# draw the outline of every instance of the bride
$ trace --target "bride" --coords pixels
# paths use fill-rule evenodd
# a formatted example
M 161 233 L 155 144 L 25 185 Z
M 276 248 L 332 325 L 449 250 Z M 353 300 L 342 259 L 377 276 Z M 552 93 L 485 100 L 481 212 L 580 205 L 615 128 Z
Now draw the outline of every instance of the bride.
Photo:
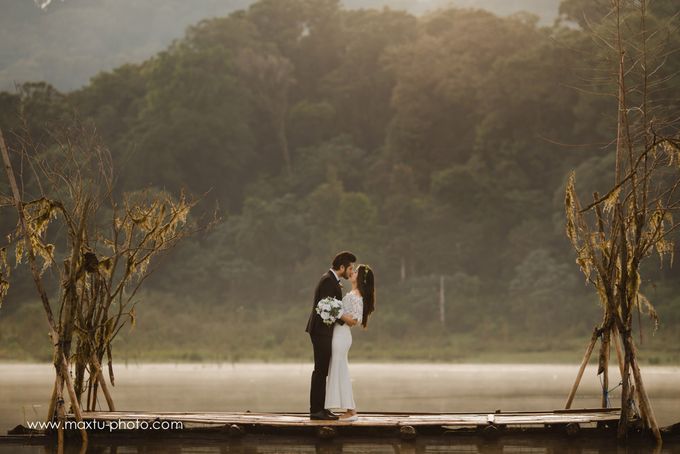
M 345 295 L 342 301 L 344 315 L 340 318 L 346 323 L 344 325 L 334 324 L 332 340 L 332 352 L 326 388 L 325 409 L 341 409 L 346 411 L 340 415 L 340 421 L 354 421 L 358 420 L 351 384 L 348 365 L 348 352 L 352 342 L 351 327 L 359 323 L 366 329 L 369 316 L 373 311 L 375 303 L 374 275 L 370 266 L 361 264 L 350 274 L 349 279 L 352 285 L 352 290 Z

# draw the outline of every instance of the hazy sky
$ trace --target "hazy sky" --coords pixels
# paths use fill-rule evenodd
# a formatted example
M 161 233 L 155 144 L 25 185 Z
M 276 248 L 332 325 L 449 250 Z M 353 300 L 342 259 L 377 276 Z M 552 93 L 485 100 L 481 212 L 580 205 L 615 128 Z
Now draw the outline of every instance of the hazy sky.
M 247 7 L 254 0 L 7 0 L 0 0 L 0 79 L 0 90 L 13 90 L 15 82 L 45 80 L 62 90 L 71 90 L 86 84 L 90 77 L 103 70 L 108 70 L 129 62 L 140 62 L 168 46 L 173 40 L 181 37 L 188 26 L 204 18 L 225 15 L 232 11 Z M 499 14 L 507 14 L 522 10 L 528 10 L 539 15 L 545 24 L 556 18 L 559 0 L 343 0 L 347 8 L 390 6 L 396 9 L 406 9 L 416 14 L 445 5 L 486 8 Z

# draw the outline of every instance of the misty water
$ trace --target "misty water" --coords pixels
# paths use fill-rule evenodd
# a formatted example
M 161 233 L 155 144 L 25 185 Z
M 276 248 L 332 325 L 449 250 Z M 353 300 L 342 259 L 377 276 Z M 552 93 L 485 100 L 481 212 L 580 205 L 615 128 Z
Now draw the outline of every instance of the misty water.
M 395 364 L 350 364 L 358 411 L 443 412 L 492 412 L 496 410 L 546 410 L 562 408 L 577 371 L 577 365 L 499 365 Z M 113 394 L 118 410 L 175 411 L 270 411 L 305 412 L 308 404 L 309 379 L 312 364 L 136 364 L 120 365 L 115 368 L 116 383 Z M 244 441 L 218 446 L 174 445 L 173 452 L 484 452 L 562 452 L 560 442 L 532 441 L 516 446 L 512 444 L 471 444 L 448 437 L 444 440 L 419 440 L 415 443 L 374 440 L 338 440 L 320 445 L 314 440 L 266 440 L 249 441 L 247 436 Z M 44 419 L 53 380 L 53 370 L 50 364 L 0 364 L 0 431 L 4 434 L 11 428 L 27 421 Z M 642 370 L 660 426 L 680 422 L 680 367 L 647 366 Z M 600 402 L 600 384 L 593 367 L 588 367 L 573 408 L 598 407 Z M 166 452 L 170 448 L 153 442 L 148 445 L 119 447 L 117 452 Z M 615 445 L 570 447 L 568 452 L 620 452 Z M 2 452 L 44 452 L 43 447 L 0 446 Z M 618 406 L 619 388 L 611 392 L 612 406 Z M 618 383 L 616 370 L 611 369 L 612 388 Z M 676 446 L 666 446 L 662 452 L 680 452 Z M 648 452 L 644 447 L 626 452 Z

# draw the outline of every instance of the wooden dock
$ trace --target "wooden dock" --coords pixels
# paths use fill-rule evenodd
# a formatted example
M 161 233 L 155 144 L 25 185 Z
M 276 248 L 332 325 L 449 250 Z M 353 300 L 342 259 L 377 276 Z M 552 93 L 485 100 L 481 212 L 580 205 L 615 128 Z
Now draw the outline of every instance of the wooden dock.
M 337 435 L 369 434 L 380 435 L 396 435 L 405 438 L 414 438 L 418 433 L 437 434 L 456 432 L 477 432 L 490 435 L 531 428 L 544 431 L 559 431 L 568 435 L 576 435 L 584 429 L 609 428 L 615 427 L 620 415 L 619 409 L 575 409 L 546 411 L 475 413 L 401 413 L 367 412 L 359 413 L 359 420 L 354 422 L 310 420 L 306 413 L 223 412 L 153 412 L 141 411 L 85 412 L 82 417 L 86 421 L 97 421 L 100 426 L 106 421 L 126 424 L 130 427 L 143 421 L 147 423 L 164 423 L 165 432 L 225 432 L 232 436 L 242 436 L 248 434 L 303 434 L 331 438 Z M 68 420 L 74 420 L 74 414 L 67 414 Z M 181 421 L 181 430 L 176 424 Z
M 485 426 L 491 424 L 510 426 L 568 424 L 573 423 L 583 424 L 618 421 L 620 414 L 619 408 L 613 409 L 585 409 L 530 412 L 459 413 L 361 413 L 356 422 L 310 420 L 307 414 L 299 413 L 220 412 L 156 412 L 134 411 L 98 412 L 84 412 L 83 420 L 130 421 L 140 420 L 149 421 L 159 420 L 166 421 L 180 421 L 185 424 L 207 426 L 232 424 L 248 426 L 296 427 L 303 426 L 399 427 L 404 425 L 413 426 L 450 426 L 454 427 L 467 426 Z M 74 419 L 73 415 L 69 414 L 67 419 Z
M 437 447 L 452 443 L 482 445 L 489 443 L 507 443 L 531 446 L 563 446 L 565 439 L 591 447 L 603 442 L 607 446 L 616 440 L 620 409 L 596 409 L 541 411 L 503 411 L 464 413 L 460 412 L 439 413 L 362 412 L 357 422 L 331 421 L 311 421 L 306 413 L 286 412 L 165 412 L 141 411 L 85 412 L 83 416 L 92 446 L 132 446 L 138 444 L 145 446 L 150 442 L 166 443 L 170 440 L 180 440 L 184 443 L 194 443 L 198 446 L 220 446 L 225 442 L 234 442 L 241 446 L 267 444 L 314 447 L 320 438 L 336 445 L 340 443 L 392 443 L 415 442 L 417 446 L 431 445 Z M 30 429 L 20 425 L 0 437 L 0 444 L 53 445 L 56 439 L 56 432 Z M 680 443 L 680 423 L 661 429 L 665 443 Z M 654 441 L 649 433 L 633 429 L 629 434 L 628 442 L 646 444 Z M 78 442 L 81 436 L 76 428 L 66 430 L 67 440 Z M 119 424 L 117 428 L 106 427 L 107 422 Z M 74 414 L 66 414 L 68 421 L 75 421 Z

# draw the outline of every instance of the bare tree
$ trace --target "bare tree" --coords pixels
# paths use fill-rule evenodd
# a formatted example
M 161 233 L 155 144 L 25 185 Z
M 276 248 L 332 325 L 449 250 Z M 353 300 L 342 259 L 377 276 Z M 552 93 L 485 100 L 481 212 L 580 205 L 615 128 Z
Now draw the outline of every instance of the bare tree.
M 633 313 L 645 310 L 657 324 L 658 317 L 651 303 L 642 292 L 641 264 L 656 250 L 662 263 L 667 256 L 672 264 L 673 242 L 672 234 L 680 224 L 673 222 L 673 214 L 680 206 L 677 190 L 680 183 L 679 161 L 680 145 L 674 120 L 669 121 L 663 101 L 663 84 L 667 79 L 661 70 L 666 59 L 674 50 L 665 50 L 664 24 L 651 32 L 647 29 L 648 1 L 613 0 L 611 12 L 604 20 L 605 26 L 591 29 L 595 39 L 602 44 L 614 75 L 614 84 L 607 86 L 617 105 L 617 117 L 615 182 L 603 197 L 594 192 L 593 202 L 584 207 L 576 193 L 575 173 L 571 174 L 567 185 L 565 201 L 567 235 L 577 253 L 577 261 L 588 282 L 595 286 L 603 309 L 603 320 L 595 329 L 567 403 L 570 407 L 583 372 L 597 340 L 601 340 L 598 374 L 603 375 L 603 406 L 607 405 L 609 352 L 613 342 L 616 349 L 622 381 L 621 415 L 618 430 L 619 438 L 626 438 L 632 420 L 639 418 L 643 428 L 649 430 L 660 443 L 661 437 L 656 419 L 643 382 L 633 335 Z
M 163 192 L 144 191 L 124 194 L 120 202 L 114 198 L 114 176 L 111 156 L 89 129 L 78 126 L 52 135 L 50 145 L 43 147 L 32 144 L 29 138 L 19 137 L 20 150 L 15 150 L 32 173 L 30 177 L 40 194 L 27 202 L 19 188 L 8 149 L 0 130 L 0 149 L 13 196 L 0 199 L 4 205 L 11 203 L 16 209 L 20 221 L 17 230 L 9 236 L 10 246 L 14 246 L 17 265 L 27 259 L 48 320 L 53 347 L 56 377 L 47 417 L 63 422 L 67 414 L 62 396 L 64 385 L 68 390 L 72 411 L 78 421 L 82 419 L 82 396 L 87 389 L 86 410 L 95 410 L 98 390 L 103 392 L 110 410 L 115 409 L 109 387 L 102 371 L 102 363 L 106 355 L 110 385 L 114 385 L 112 342 L 121 329 L 128 321 L 134 324 L 136 295 L 141 286 L 153 271 L 152 262 L 195 229 L 195 224 L 188 219 L 190 211 L 196 203 L 181 194 L 177 199 Z M 55 313 L 44 283 L 44 271 L 57 271 L 59 287 Z M 10 269 L 6 262 L 7 247 L 0 249 L 0 304 L 7 293 Z M 54 223 L 63 236 L 48 235 L 48 228 Z M 63 439 L 63 423 L 59 431 L 60 444 Z M 22 182 L 30 176 L 19 173 Z M 72 367 L 75 379 L 72 384 L 70 372 Z M 82 430 L 82 437 L 86 441 L 86 433 Z

